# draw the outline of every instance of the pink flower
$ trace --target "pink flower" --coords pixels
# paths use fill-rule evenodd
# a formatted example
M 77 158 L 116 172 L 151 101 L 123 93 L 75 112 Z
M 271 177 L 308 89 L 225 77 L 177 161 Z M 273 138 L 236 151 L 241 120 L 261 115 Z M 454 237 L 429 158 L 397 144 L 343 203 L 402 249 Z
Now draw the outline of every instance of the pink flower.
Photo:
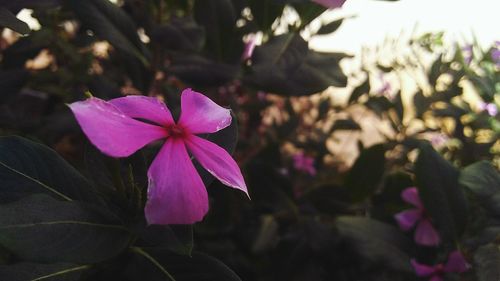
M 304 155 L 303 152 L 299 152 L 293 156 L 293 164 L 295 169 L 299 171 L 305 172 L 312 176 L 316 175 L 316 170 L 314 166 L 314 158 Z
M 418 194 L 418 191 L 416 187 L 408 187 L 401 194 L 402 199 L 406 202 L 416 207 L 416 209 L 412 209 L 400 212 L 394 216 L 396 220 L 403 231 L 408 231 L 417 225 L 414 237 L 417 244 L 428 246 L 438 245 L 440 242 L 440 238 L 438 233 L 431 223 L 430 218 L 426 214 L 426 212 Z
M 166 140 L 148 170 L 148 198 L 145 210 L 146 218 L 149 224 L 190 224 L 202 220 L 208 209 L 208 197 L 206 189 L 191 160 L 190 153 L 210 173 L 226 185 L 243 191 L 248 195 L 246 186 L 240 170 L 236 163 L 224 149 L 211 142 L 197 136 L 197 134 L 214 133 L 229 126 L 231 122 L 230 110 L 219 106 L 205 96 L 186 88 L 181 95 L 181 114 L 179 120 L 175 122 L 168 108 L 157 98 L 141 96 L 129 96 L 106 101 L 96 98 L 91 98 L 85 101 L 76 102 L 69 105 L 82 129 L 93 144 L 105 154 L 114 157 L 126 157 L 153 141 Z
M 498 110 L 497 106 L 493 103 L 489 103 L 481 102 L 479 104 L 479 109 L 488 113 L 488 115 L 492 116 L 493 117 L 497 115 L 498 114 Z
M 444 264 L 439 264 L 432 266 L 421 264 L 414 259 L 411 260 L 411 263 L 415 271 L 417 276 L 422 277 L 430 277 L 429 281 L 440 281 L 444 280 L 445 273 L 462 273 L 468 270 L 469 265 L 464 258 L 462 254 L 458 251 L 454 251 L 448 256 L 448 261 Z
M 312 2 L 314 2 L 329 9 L 337 8 L 342 7 L 346 0 L 312 0 Z

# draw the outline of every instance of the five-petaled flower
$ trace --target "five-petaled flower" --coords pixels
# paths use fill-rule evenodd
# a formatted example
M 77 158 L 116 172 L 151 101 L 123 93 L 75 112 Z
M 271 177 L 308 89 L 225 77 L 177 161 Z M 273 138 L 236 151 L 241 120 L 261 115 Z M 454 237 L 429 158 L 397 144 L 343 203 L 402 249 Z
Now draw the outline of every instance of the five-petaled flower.
M 438 233 L 432 224 L 430 219 L 427 215 L 424 207 L 421 201 L 416 187 L 408 187 L 401 194 L 402 199 L 406 202 L 416 207 L 416 209 L 405 210 L 395 215 L 395 218 L 402 230 L 407 231 L 417 225 L 416 228 L 414 237 L 417 244 L 428 246 L 434 246 L 440 244 L 440 238 Z
M 462 254 L 458 251 L 454 251 L 450 253 L 447 262 L 444 264 L 440 263 L 433 266 L 418 263 L 416 260 L 412 259 L 411 263 L 418 277 L 430 277 L 429 281 L 440 281 L 444 280 L 444 275 L 447 273 L 462 273 L 468 270 L 469 266 Z
M 148 198 L 145 209 L 146 218 L 149 224 L 190 224 L 201 220 L 208 211 L 208 195 L 203 183 L 192 162 L 188 151 L 209 172 L 224 184 L 248 193 L 241 171 L 230 155 L 222 148 L 196 135 L 216 132 L 229 126 L 231 122 L 230 110 L 219 106 L 205 96 L 186 88 L 181 95 L 181 114 L 177 123 L 164 103 L 154 97 L 136 96 L 129 96 L 113 99 L 107 102 L 97 98 L 91 98 L 85 101 L 76 102 L 69 105 L 83 131 L 94 145 L 105 154 L 114 157 L 126 157 L 153 141 L 166 140 L 148 170 Z

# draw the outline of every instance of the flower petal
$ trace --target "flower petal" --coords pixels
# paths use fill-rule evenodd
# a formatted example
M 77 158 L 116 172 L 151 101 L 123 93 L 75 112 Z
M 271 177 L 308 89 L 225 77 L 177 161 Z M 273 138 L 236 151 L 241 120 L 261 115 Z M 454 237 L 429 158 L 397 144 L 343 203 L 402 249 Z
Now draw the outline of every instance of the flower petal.
M 240 169 L 229 153 L 225 150 L 217 145 L 202 138 L 193 135 L 185 140 L 189 150 L 205 169 L 209 172 L 224 184 L 231 187 L 244 191 L 248 195 L 247 188 Z
M 454 251 L 449 255 L 448 260 L 444 267 L 444 271 L 447 272 L 453 272 L 460 273 L 464 272 L 468 270 L 470 266 L 466 261 L 462 254 L 458 251 Z
M 435 272 L 436 271 L 434 267 L 432 266 L 427 265 L 418 263 L 414 258 L 413 260 L 412 258 L 411 263 L 415 271 L 417 276 L 421 277 L 425 277 L 433 275 Z
M 87 100 L 73 103 L 69 105 L 83 131 L 94 145 L 105 154 L 114 157 L 125 157 L 130 155 L 150 142 L 166 137 L 166 131 L 159 127 L 135 120 L 126 115 L 113 105 L 107 102 L 97 98 L 91 98 Z
M 411 209 L 413 210 L 406 210 L 396 214 L 394 217 L 397 222 L 399 226 L 403 231 L 407 231 L 411 229 L 421 217 L 422 216 L 421 211 L 416 209 Z
M 423 208 L 423 205 L 421 201 L 419 196 L 418 189 L 415 187 L 411 187 L 404 189 L 401 194 L 401 196 L 403 200 L 404 201 L 415 206 L 419 208 Z
M 208 209 L 208 195 L 203 183 L 194 166 L 188 154 L 184 144 L 181 139 L 168 138 L 161 150 L 154 160 L 148 171 L 149 184 L 148 191 L 148 200 L 145 209 L 146 218 L 149 224 L 191 224 L 202 220 Z
M 136 96 L 129 96 L 113 99 L 108 102 L 115 106 L 125 114 L 133 118 L 140 118 L 154 122 L 161 125 L 169 125 L 175 123 L 169 110 L 163 102 L 157 98 L 153 97 L 140 96 L 134 95 Z
M 311 0 L 314 2 L 327 8 L 331 9 L 340 7 L 344 4 L 346 0 Z
M 179 119 L 178 124 L 188 129 L 192 134 L 209 133 L 213 133 L 225 128 L 231 124 L 231 118 L 230 110 L 219 106 L 207 97 L 202 94 L 195 92 L 190 89 L 186 89 L 182 92 L 181 101 L 181 115 Z
M 437 231 L 428 219 L 424 219 L 419 222 L 416 229 L 415 234 L 415 242 L 418 244 L 426 246 L 435 246 L 439 244 L 440 243 L 440 239 L 439 235 Z

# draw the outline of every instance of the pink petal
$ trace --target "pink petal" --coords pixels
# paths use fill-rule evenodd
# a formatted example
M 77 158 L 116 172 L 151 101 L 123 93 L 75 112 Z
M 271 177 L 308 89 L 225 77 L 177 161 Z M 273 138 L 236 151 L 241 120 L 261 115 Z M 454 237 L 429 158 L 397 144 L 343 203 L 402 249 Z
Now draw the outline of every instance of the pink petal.
M 467 271 L 469 267 L 469 265 L 466 261 L 462 254 L 458 251 L 454 251 L 449 255 L 447 263 L 445 264 L 444 271 L 447 272 L 452 272 L 461 273 Z
M 419 208 L 423 208 L 423 205 L 421 201 L 419 196 L 418 189 L 415 187 L 410 187 L 405 189 L 404 189 L 401 194 L 402 199 L 406 202 L 411 204 Z
M 113 105 L 97 98 L 91 98 L 87 100 L 73 103 L 69 105 L 83 131 L 94 145 L 105 154 L 114 157 L 125 157 L 130 155 L 150 142 L 166 137 L 166 131 L 159 127 L 135 120 L 126 115 Z
M 346 0 L 311 0 L 314 2 L 325 7 L 325 8 L 329 8 L 331 9 L 340 7 L 344 4 Z
M 208 209 L 208 195 L 203 183 L 194 166 L 181 139 L 169 138 L 161 149 L 159 153 L 154 160 L 148 171 L 149 184 L 148 191 L 148 200 L 146 204 L 145 211 L 146 218 L 149 224 L 191 224 L 202 220 Z
M 175 123 L 169 110 L 162 101 L 157 98 L 153 97 L 139 96 L 128 96 L 124 97 L 118 98 L 108 101 L 115 106 L 125 114 L 133 118 L 140 118 L 154 122 L 161 125 L 169 125 Z
M 413 260 L 412 258 L 411 263 L 415 271 L 417 276 L 421 277 L 425 277 L 430 276 L 434 274 L 436 270 L 435 269 L 433 266 L 426 265 L 418 263 L 414 258 Z
M 410 210 L 406 210 L 396 214 L 395 216 L 395 220 L 396 220 L 400 228 L 404 231 L 408 231 L 415 225 L 418 220 L 420 220 L 422 215 L 420 210 L 414 209 Z
M 181 101 L 181 115 L 178 124 L 188 129 L 192 134 L 209 133 L 213 133 L 225 128 L 231 124 L 231 119 L 230 110 L 219 106 L 207 97 L 202 94 L 195 92 L 190 89 L 186 89 L 182 92 Z
M 416 229 L 415 234 L 415 242 L 418 244 L 426 246 L 435 246 L 439 244 L 440 242 L 440 238 L 438 233 L 431 223 L 428 219 L 424 219 L 419 222 Z
M 189 150 L 205 169 L 209 172 L 224 184 L 231 187 L 244 191 L 248 196 L 248 191 L 239 167 L 227 151 L 213 143 L 199 137 L 193 135 L 186 139 L 186 144 Z

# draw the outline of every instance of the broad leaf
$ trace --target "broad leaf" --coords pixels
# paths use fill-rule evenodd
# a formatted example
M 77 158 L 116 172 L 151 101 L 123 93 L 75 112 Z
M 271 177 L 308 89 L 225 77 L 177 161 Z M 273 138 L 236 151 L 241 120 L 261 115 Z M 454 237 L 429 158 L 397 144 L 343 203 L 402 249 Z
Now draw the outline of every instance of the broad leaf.
M 243 43 L 240 36 L 236 33 L 236 22 L 240 14 L 231 0 L 196 0 L 194 3 L 194 16 L 197 23 L 205 28 L 206 40 L 205 49 L 210 57 L 216 61 L 233 62 L 238 61 L 243 50 Z
M 464 230 L 467 218 L 467 206 L 464 194 L 458 183 L 459 171 L 435 151 L 430 144 L 426 143 L 421 145 L 419 155 L 415 164 L 415 173 L 417 186 L 424 205 L 440 231 L 443 240 L 449 243 L 457 240 Z
M 56 152 L 45 146 L 17 136 L 11 136 L 9 137 L 0 137 L 0 203 L 3 202 L 16 200 L 27 194 L 38 193 L 44 193 L 60 200 L 71 201 L 76 200 L 89 202 L 93 204 L 103 204 L 102 201 L 88 181 L 71 166 L 60 157 Z
M 251 10 L 255 21 L 261 30 L 266 31 L 270 31 L 271 27 L 274 22 L 282 13 L 285 5 L 274 0 L 249 0 L 249 6 Z
M 128 230 L 116 218 L 102 210 L 84 203 L 59 201 L 43 194 L 29 196 L 13 203 L 5 204 L 0 206 L 0 244 L 22 260 L 38 262 L 46 262 L 93 263 L 103 261 L 118 255 L 129 243 L 131 238 Z
M 187 18 L 181 19 L 173 19 L 168 23 L 154 28 L 151 33 L 151 38 L 153 42 L 158 43 L 162 46 L 170 50 L 187 51 L 198 51 L 202 48 L 205 38 L 204 30 L 192 20 Z
M 149 52 L 139 38 L 135 24 L 131 19 L 124 11 L 114 4 L 107 0 L 89 0 L 85 1 L 73 0 L 66 1 L 66 2 L 84 26 L 94 31 L 98 37 L 108 41 L 116 48 L 121 50 L 137 58 L 145 65 L 149 65 Z
M 185 56 L 181 55 L 177 55 L 172 59 L 172 63 L 168 68 L 169 72 L 177 76 L 182 80 L 188 83 L 197 85 L 201 87 L 216 87 L 221 86 L 234 79 L 238 75 L 239 67 L 234 65 L 227 64 L 213 61 L 204 57 L 196 55 L 189 55 Z
M 476 274 L 479 281 L 496 281 L 500 279 L 500 249 L 498 245 L 493 244 L 489 244 L 479 248 L 474 255 L 474 261 Z
M 131 248 L 135 255 L 131 258 L 130 263 L 126 268 L 125 275 L 128 277 L 127 280 L 136 281 L 142 280 L 155 281 L 211 281 L 215 280 L 220 281 L 239 281 L 241 280 L 235 273 L 219 260 L 201 253 L 193 252 L 192 256 L 177 255 L 167 251 L 155 249 L 147 250 L 140 248 Z
M 253 55 L 251 72 L 245 77 L 245 81 L 264 91 L 285 95 L 292 96 L 308 95 L 320 92 L 331 86 L 344 87 L 347 83 L 347 79 L 339 67 L 339 61 L 345 55 L 332 53 L 320 53 L 309 50 L 307 42 L 298 34 L 290 33 L 274 37 L 265 44 L 256 48 Z
M 15 281 L 36 281 L 40 280 L 59 281 L 79 281 L 82 273 L 91 267 L 88 265 L 79 265 L 59 263 L 57 264 L 47 264 L 25 263 L 17 263 L 10 265 L 0 265 L 0 275 L 2 280 Z
M 352 200 L 356 201 L 360 201 L 373 194 L 377 189 L 385 170 L 385 148 L 383 144 L 377 144 L 362 151 L 349 172 L 346 178 L 345 185 L 351 193 Z
M 4 7 L 0 7 L 0 27 L 6 27 L 16 32 L 24 35 L 27 34 L 31 31 L 28 25 L 24 22 L 18 19 L 17 18 L 13 13 Z
M 470 190 L 480 201 L 482 206 L 498 217 L 500 214 L 500 174 L 490 162 L 482 161 L 471 165 L 462 170 L 460 174 L 459 182 Z
M 337 218 L 335 225 L 342 236 L 354 242 L 360 254 L 367 259 L 373 262 L 378 262 L 387 267 L 400 271 L 412 271 L 410 264 L 410 255 L 413 255 L 412 243 L 400 230 L 393 226 L 378 221 L 360 217 L 342 216 Z

